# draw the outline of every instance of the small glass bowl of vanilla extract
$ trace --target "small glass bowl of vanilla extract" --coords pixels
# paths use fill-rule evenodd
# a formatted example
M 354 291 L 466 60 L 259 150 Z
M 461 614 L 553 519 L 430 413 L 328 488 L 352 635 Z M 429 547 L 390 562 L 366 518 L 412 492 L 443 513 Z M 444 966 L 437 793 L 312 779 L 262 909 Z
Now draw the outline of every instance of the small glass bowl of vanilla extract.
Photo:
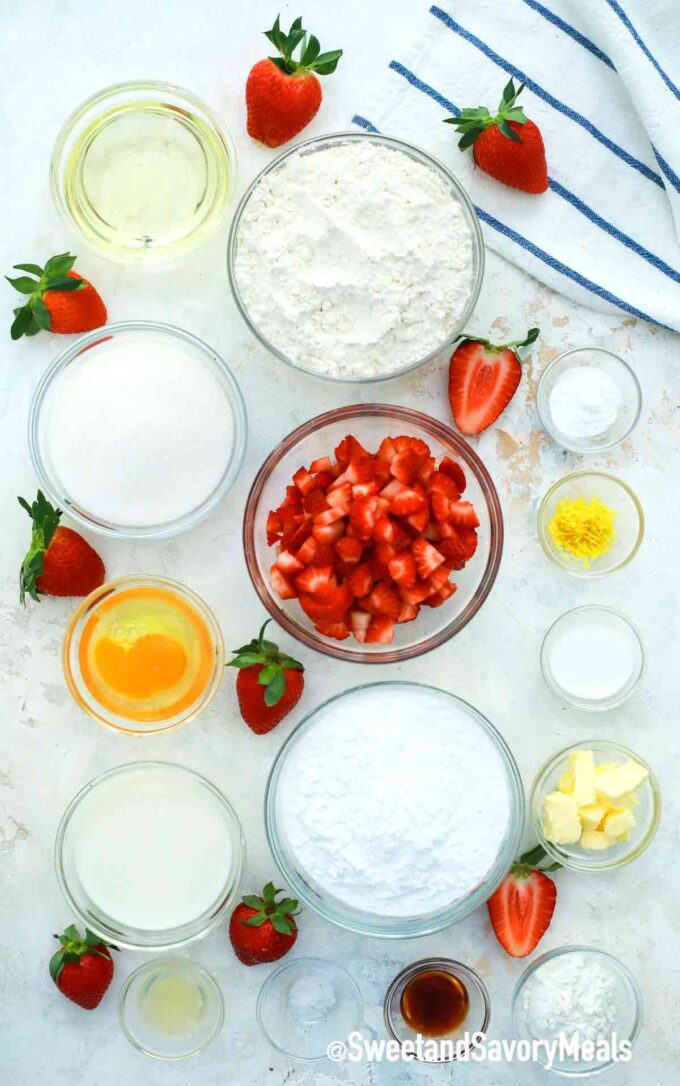
M 429 1062 L 450 1062 L 460 1057 L 463 1051 L 475 1047 L 473 1038 L 475 1034 L 485 1032 L 489 1022 L 490 1006 L 488 991 L 480 976 L 470 967 L 452 959 L 442 958 L 428 958 L 416 962 L 403 969 L 390 984 L 384 1002 L 384 1020 L 389 1035 L 403 1045 L 406 1041 L 417 1046 L 413 1052 L 414 1058 Z

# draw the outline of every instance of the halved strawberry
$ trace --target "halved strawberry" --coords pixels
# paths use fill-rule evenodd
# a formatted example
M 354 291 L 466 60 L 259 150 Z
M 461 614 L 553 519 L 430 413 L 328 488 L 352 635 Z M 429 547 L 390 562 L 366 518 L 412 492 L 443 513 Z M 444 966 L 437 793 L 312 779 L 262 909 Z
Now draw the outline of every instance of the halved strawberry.
M 366 482 L 358 483 L 353 485 L 349 484 L 351 489 L 351 497 L 356 500 L 364 499 L 376 495 L 379 491 L 379 484 L 374 478 Z
M 380 492 L 381 497 L 391 502 L 401 491 L 405 489 L 405 485 L 398 480 L 392 479 Z
M 423 579 L 428 578 L 444 561 L 444 556 L 425 539 L 418 539 L 413 542 L 412 552 L 415 560 L 418 576 Z
M 393 623 L 387 616 L 381 615 L 372 616 L 366 633 L 365 640 L 366 643 L 378 643 L 383 644 L 392 643 L 394 636 L 394 628 Z
M 457 532 L 454 536 L 442 540 L 437 544 L 437 548 L 444 557 L 446 568 L 452 570 L 462 570 L 468 559 L 467 549 L 465 544 Z
M 275 564 L 270 571 L 270 581 L 273 591 L 282 599 L 293 599 L 297 597 L 297 593 L 293 583 Z
M 493 424 L 514 396 L 521 378 L 521 363 L 516 349 L 532 344 L 539 335 L 539 328 L 533 328 L 527 334 L 524 340 L 511 342 L 500 346 L 491 344 L 488 340 L 472 337 L 465 337 L 451 356 L 449 372 L 449 398 L 455 422 L 461 432 L 465 434 L 478 434 Z
M 373 617 L 368 613 L 362 610 L 353 610 L 349 612 L 350 627 L 355 638 L 359 643 L 363 643 L 366 639 L 366 635 Z
M 543 869 L 537 866 L 545 856 L 544 850 L 538 846 L 525 854 L 514 864 L 509 873 L 487 903 L 490 919 L 498 940 L 509 955 L 516 957 L 525 957 L 532 952 L 550 925 L 556 904 L 556 886 L 546 873 L 560 867 L 559 863 L 554 863 Z
M 299 592 L 309 593 L 315 595 L 322 589 L 329 587 L 334 587 L 337 583 L 332 566 L 323 566 L 309 565 L 304 571 L 296 576 L 295 581 L 295 586 Z
M 394 581 L 399 585 L 408 588 L 412 588 L 416 582 L 417 576 L 415 559 L 411 553 L 405 552 L 395 556 L 388 564 L 388 569 Z
M 420 482 L 426 485 L 429 479 L 434 472 L 436 467 L 436 460 L 431 456 L 421 462 L 418 474 L 418 478 Z

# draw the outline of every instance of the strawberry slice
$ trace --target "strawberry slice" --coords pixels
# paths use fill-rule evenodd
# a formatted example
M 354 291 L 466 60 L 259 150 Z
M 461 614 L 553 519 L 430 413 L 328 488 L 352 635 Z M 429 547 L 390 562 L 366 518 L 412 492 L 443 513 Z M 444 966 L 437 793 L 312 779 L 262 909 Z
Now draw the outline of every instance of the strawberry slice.
M 551 923 L 556 901 L 556 885 L 545 872 L 554 870 L 560 866 L 557 862 L 542 870 L 538 865 L 545 856 L 543 849 L 538 846 L 525 854 L 514 864 L 509 873 L 487 903 L 490 918 L 496 937 L 508 954 L 514 957 L 525 957 L 533 951 Z
M 417 478 L 421 465 L 421 458 L 411 447 L 399 453 L 391 460 L 390 469 L 391 473 L 396 479 L 405 484 L 410 486 Z
M 270 581 L 273 591 L 282 599 L 293 599 L 297 597 L 297 593 L 293 583 L 275 564 L 270 571 Z
M 456 485 L 460 493 L 459 496 L 463 493 L 466 487 L 466 479 L 463 468 L 455 461 L 448 456 L 444 456 L 439 465 L 439 471 L 444 473 L 450 476 Z
M 295 586 L 299 592 L 308 593 L 315 595 L 322 589 L 329 587 L 333 587 L 337 584 L 332 566 L 327 566 L 323 567 L 314 565 L 309 565 L 306 569 L 295 578 Z
M 365 642 L 385 644 L 392 642 L 394 637 L 394 628 L 393 623 L 387 616 L 381 615 L 372 616 L 366 633 Z
M 348 577 L 346 583 L 353 596 L 357 598 L 361 598 L 369 594 L 373 586 L 374 580 L 369 564 L 364 562 L 355 567 Z
M 425 496 L 412 488 L 405 487 L 391 500 L 390 511 L 394 516 L 408 516 L 412 514 L 416 514 L 427 509 L 427 500 Z
M 450 474 L 441 470 L 436 470 L 429 478 L 426 485 L 428 492 L 432 493 L 436 492 L 442 494 L 450 500 L 455 501 L 459 500 L 462 492 L 459 487 L 456 481 Z
M 360 643 L 365 643 L 367 632 L 372 620 L 372 616 L 368 613 L 362 610 L 352 610 L 349 614 L 350 626 L 355 639 Z
M 416 539 L 413 544 L 412 551 L 419 577 L 424 580 L 428 578 L 444 561 L 444 556 L 425 539 Z
M 415 559 L 411 553 L 405 552 L 395 556 L 388 564 L 388 569 L 391 576 L 398 585 L 408 588 L 412 588 L 416 584 L 417 575 Z
M 458 501 L 450 503 L 449 515 L 448 519 L 455 527 L 472 528 L 479 526 L 479 519 L 472 505 L 469 501 Z
M 383 461 L 390 463 L 397 455 L 397 450 L 393 438 L 387 437 L 382 440 L 377 453 L 377 458 Z
M 539 328 L 532 328 L 523 340 L 497 346 L 484 339 L 465 337 L 451 356 L 449 372 L 449 398 L 454 419 L 460 431 L 468 435 L 480 433 L 493 424 L 513 398 L 521 378 L 521 363 L 516 349 L 532 344 L 539 335 Z

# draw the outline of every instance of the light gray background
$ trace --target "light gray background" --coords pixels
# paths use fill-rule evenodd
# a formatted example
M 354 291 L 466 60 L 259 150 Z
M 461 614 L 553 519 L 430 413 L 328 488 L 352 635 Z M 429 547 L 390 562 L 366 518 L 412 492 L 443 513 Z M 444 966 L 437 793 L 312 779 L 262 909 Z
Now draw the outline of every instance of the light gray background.
M 542 759 L 566 743 L 599 736 L 622 740 L 648 758 L 659 775 L 666 805 L 660 833 L 648 853 L 627 869 L 598 877 L 559 872 L 557 914 L 540 950 L 572 942 L 592 943 L 616 953 L 634 970 L 645 996 L 646 1021 L 632 1065 L 608 1072 L 602 1080 L 623 1086 L 678 1083 L 679 1008 L 677 735 L 678 371 L 678 338 L 630 319 L 577 308 L 489 252 L 486 279 L 471 328 L 513 339 L 534 323 L 543 329 L 518 394 L 498 425 L 472 441 L 496 480 L 506 516 L 507 538 L 498 584 L 478 617 L 450 644 L 406 666 L 378 670 L 345 665 L 294 648 L 308 668 L 305 696 L 297 711 L 267 738 L 254 737 L 238 718 L 231 674 L 207 713 L 177 734 L 136 742 L 103 731 L 72 704 L 60 672 L 60 645 L 72 602 L 51 600 L 19 609 L 16 576 L 30 528 L 14 497 L 36 490 L 25 437 L 28 404 L 39 376 L 65 341 L 45 335 L 11 345 L 8 332 L 14 297 L 8 286 L 2 292 L 5 327 L 0 378 L 2 617 L 0 636 L 2 719 L 0 766 L 0 1082 L 21 1086 L 91 1083 L 102 1086 L 301 1084 L 443 1082 L 526 1083 L 549 1079 L 540 1069 L 522 1067 L 294 1067 L 262 1042 L 254 1018 L 255 997 L 269 967 L 245 968 L 234 959 L 224 927 L 190 951 L 217 974 L 226 998 L 226 1024 L 217 1044 L 197 1062 L 178 1066 L 155 1064 L 127 1046 L 116 1021 L 117 988 L 141 959 L 130 951 L 119 956 L 114 984 L 97 1012 L 87 1014 L 57 995 L 46 970 L 54 931 L 70 920 L 52 873 L 52 842 L 61 811 L 81 784 L 109 767 L 137 758 L 175 759 L 211 776 L 233 801 L 244 823 L 250 853 L 248 883 L 253 891 L 274 874 L 262 827 L 262 792 L 273 756 L 296 722 L 326 696 L 363 681 L 401 677 L 437 684 L 473 702 L 503 732 L 519 762 L 527 788 Z M 262 30 L 270 26 L 277 7 L 259 0 L 115 0 L 27 0 L 4 8 L 4 111 L 2 137 L 3 272 L 17 261 L 40 261 L 69 247 L 80 256 L 78 267 L 101 287 L 111 319 L 148 318 L 173 322 L 203 337 L 224 355 L 241 384 L 251 421 L 248 450 L 240 478 L 222 508 L 195 532 L 155 546 L 97 542 L 112 576 L 148 570 L 184 580 L 213 604 L 230 647 L 253 635 L 263 616 L 246 575 L 240 540 L 242 509 L 254 473 L 275 442 L 312 415 L 338 405 L 371 399 L 411 405 L 449 422 L 444 358 L 409 377 L 370 388 L 335 385 L 294 373 L 259 350 L 239 319 L 227 289 L 224 261 L 226 231 L 180 266 L 143 275 L 102 261 L 67 232 L 50 203 L 47 169 L 53 140 L 65 116 L 86 96 L 112 82 L 136 78 L 161 78 L 191 88 L 225 116 L 238 145 L 241 189 L 272 155 L 246 136 L 242 88 L 250 65 L 266 53 Z M 647 538 L 633 565 L 608 579 L 588 584 L 569 578 L 547 562 L 536 539 L 535 518 L 539 498 L 554 479 L 585 462 L 552 446 L 539 427 L 533 399 L 541 369 L 564 348 L 595 342 L 619 351 L 637 368 L 645 398 L 641 425 L 625 446 L 587 463 L 619 472 L 639 493 L 648 518 Z M 564 708 L 544 687 L 538 667 L 539 642 L 550 623 L 566 608 L 590 601 L 619 606 L 639 625 L 647 645 L 647 669 L 639 693 L 616 714 L 594 717 Z M 437 937 L 390 944 L 348 935 L 305 913 L 295 953 L 325 955 L 345 963 L 362 987 L 369 1021 L 381 1032 L 381 1002 L 386 985 L 402 964 L 435 952 L 457 957 L 480 970 L 491 988 L 493 1036 L 510 1036 L 509 1000 L 524 963 L 504 956 L 482 909 Z M 305 136 L 340 129 L 366 105 L 370 82 L 410 34 L 409 4 L 307 1 L 304 15 L 325 48 L 345 47 L 337 76 L 324 82 L 324 105 Z M 286 4 L 283 23 L 300 13 Z

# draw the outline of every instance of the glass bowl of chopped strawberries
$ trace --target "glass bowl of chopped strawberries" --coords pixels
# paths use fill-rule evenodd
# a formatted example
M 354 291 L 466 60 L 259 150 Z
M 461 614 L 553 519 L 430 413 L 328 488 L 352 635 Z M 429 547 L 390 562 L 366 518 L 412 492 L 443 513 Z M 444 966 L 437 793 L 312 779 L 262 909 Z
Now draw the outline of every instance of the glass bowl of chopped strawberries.
M 245 507 L 243 538 L 247 567 L 256 592 L 272 617 L 290 634 L 309 647 L 341 660 L 369 663 L 397 663 L 428 652 L 458 633 L 479 610 L 495 582 L 503 548 L 503 523 L 499 499 L 491 477 L 476 453 L 446 425 L 417 411 L 384 404 L 358 404 L 324 413 L 297 428 L 270 453 L 256 476 Z

